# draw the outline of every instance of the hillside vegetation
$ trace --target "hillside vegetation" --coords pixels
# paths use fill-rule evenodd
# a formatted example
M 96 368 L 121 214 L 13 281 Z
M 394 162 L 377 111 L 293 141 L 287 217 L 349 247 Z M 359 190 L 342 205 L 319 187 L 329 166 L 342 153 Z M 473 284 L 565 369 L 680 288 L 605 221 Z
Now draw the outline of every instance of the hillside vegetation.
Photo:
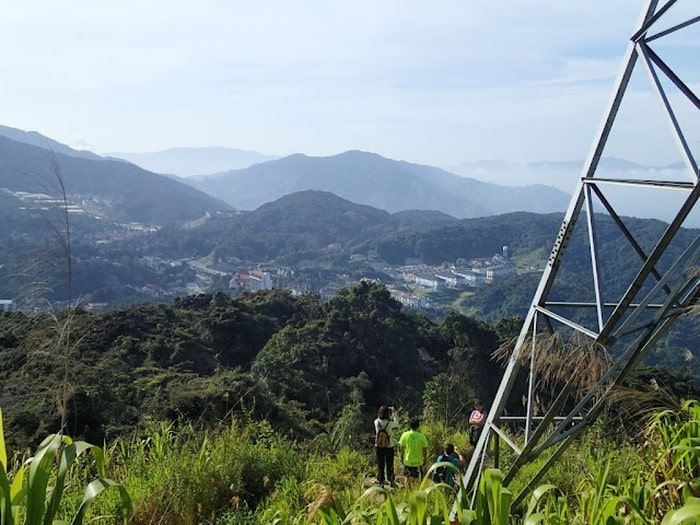
M 130 308 L 96 316 L 78 311 L 28 317 L 19 313 L 0 313 L 0 374 L 3 384 L 0 401 L 6 412 L 10 437 L 33 443 L 65 420 L 72 435 L 84 435 L 96 442 L 119 435 L 150 420 L 175 419 L 204 423 L 219 420 L 233 413 L 248 413 L 302 437 L 329 430 L 329 425 L 347 405 L 355 405 L 370 414 L 381 403 L 392 402 L 416 411 L 422 406 L 424 385 L 448 369 L 458 370 L 460 375 L 434 395 L 446 395 L 460 383 L 465 411 L 472 396 L 492 397 L 501 371 L 488 357 L 505 335 L 481 322 L 454 314 L 437 324 L 422 317 L 405 313 L 382 286 L 364 284 L 344 290 L 326 304 L 313 295 L 293 297 L 288 292 L 272 291 L 233 298 L 221 294 L 193 296 L 172 303 Z M 67 348 L 58 346 L 57 332 L 69 322 L 72 344 Z M 67 414 L 58 410 L 65 395 Z
M 403 429 L 411 415 L 422 415 L 432 457 L 446 441 L 453 442 L 466 456 L 471 452 L 465 423 L 475 395 L 490 401 L 503 373 L 490 354 L 520 328 L 517 319 L 504 319 L 492 326 L 456 313 L 437 323 L 402 310 L 381 285 L 364 283 L 344 290 L 326 304 L 313 295 L 294 297 L 283 291 L 267 291 L 232 299 L 222 294 L 191 296 L 166 305 L 135 307 L 100 315 L 68 310 L 56 315 L 0 314 L 0 398 L 8 451 L 34 449 L 49 433 L 60 430 L 106 447 L 94 451 L 104 486 L 128 491 L 131 503 L 125 507 L 123 494 L 114 491 L 96 499 L 86 519 L 98 518 L 112 523 L 235 524 L 300 523 L 446 524 L 455 492 L 426 478 L 420 485 L 409 486 L 401 475 L 398 489 L 389 492 L 375 485 L 370 428 L 379 403 L 398 406 Z M 500 472 L 487 470 L 475 511 L 460 499 L 461 523 L 489 524 L 524 523 L 525 516 L 542 515 L 537 523 L 604 523 L 611 515 L 632 523 L 652 523 L 673 512 L 688 512 L 700 487 L 697 448 L 699 407 L 678 400 L 700 395 L 687 369 L 641 369 L 629 379 L 627 393 L 609 406 L 598 425 L 580 439 L 548 475 L 531 507 L 511 507 L 512 492 L 521 489 L 532 472 L 526 468 L 510 489 L 500 486 Z M 81 495 L 68 487 L 95 476 L 86 461 L 78 461 L 71 470 L 58 516 L 69 516 L 77 510 Z M 649 421 L 639 410 L 640 406 L 673 408 Z M 513 398 L 525 393 L 525 378 L 519 378 Z M 18 455 L 1 465 L 19 469 Z M 27 505 L 44 497 L 42 492 L 27 499 Z M 46 440 L 36 453 L 45 454 Z
M 447 425 L 464 418 L 474 397 L 492 399 L 503 372 L 491 356 L 495 349 L 519 332 L 519 320 L 505 318 L 492 326 L 459 314 L 450 314 L 438 323 L 402 310 L 382 285 L 364 283 L 343 290 L 327 303 L 312 295 L 297 296 L 277 290 L 231 298 L 222 294 L 191 296 L 165 304 L 129 308 L 104 314 L 90 314 L 77 310 L 31 316 L 18 313 L 0 313 L 0 404 L 6 411 L 9 439 L 32 444 L 64 424 L 71 435 L 82 435 L 95 442 L 127 434 L 151 421 L 176 420 L 206 425 L 237 414 L 269 421 L 275 428 L 303 438 L 331 430 L 332 423 L 350 409 L 368 419 L 380 404 L 399 405 L 416 414 L 426 410 Z M 671 379 L 657 373 L 658 380 L 687 395 L 692 388 L 692 368 L 676 366 Z

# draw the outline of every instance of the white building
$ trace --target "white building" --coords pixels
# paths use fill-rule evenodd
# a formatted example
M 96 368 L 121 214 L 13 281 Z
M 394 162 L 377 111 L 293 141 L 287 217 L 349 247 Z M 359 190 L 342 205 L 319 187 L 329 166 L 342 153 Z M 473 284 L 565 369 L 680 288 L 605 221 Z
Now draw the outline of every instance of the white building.
M 439 291 L 443 286 L 443 281 L 439 279 L 436 275 L 432 274 L 417 274 L 415 280 L 415 285 L 424 287 L 433 291 Z
M 422 306 L 422 299 L 418 296 L 399 290 L 392 289 L 389 290 L 391 297 L 406 306 L 413 307 L 418 307 Z
M 486 280 L 492 281 L 499 278 L 503 278 L 509 276 L 517 275 L 517 271 L 515 267 L 511 265 L 501 265 L 492 267 L 486 269 Z
M 448 288 L 457 288 L 459 285 L 460 277 L 453 273 L 439 273 L 435 275 L 439 279 L 444 282 L 444 286 Z
M 0 299 L 0 311 L 14 311 L 15 307 L 14 302 L 12 299 Z
M 468 269 L 453 269 L 453 273 L 464 280 L 468 285 L 473 286 L 478 286 L 484 283 L 485 279 L 485 273 L 482 273 Z
M 255 269 L 248 272 L 249 279 L 248 286 L 251 291 L 256 291 L 269 289 L 273 289 L 273 281 L 270 273 L 259 269 Z

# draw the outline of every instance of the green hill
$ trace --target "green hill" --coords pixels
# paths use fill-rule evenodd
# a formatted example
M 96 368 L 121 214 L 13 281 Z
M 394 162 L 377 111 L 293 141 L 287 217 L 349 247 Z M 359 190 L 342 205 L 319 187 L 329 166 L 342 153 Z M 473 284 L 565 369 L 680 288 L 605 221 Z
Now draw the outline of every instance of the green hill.
M 423 386 L 458 358 L 461 381 L 469 381 L 471 392 L 464 395 L 491 397 L 500 376 L 500 368 L 487 357 L 499 345 L 499 333 L 481 322 L 454 315 L 437 324 L 404 312 L 382 286 L 364 284 L 345 290 L 326 304 L 313 295 L 293 297 L 288 292 L 270 291 L 231 299 L 222 294 L 193 296 L 176 300 L 174 304 L 134 307 L 99 315 L 78 312 L 28 317 L 19 313 L 0 313 L 0 376 L 3 382 L 0 403 L 8 421 L 6 428 L 26 442 L 34 442 L 67 419 L 71 435 L 85 434 L 94 442 L 126 433 L 144 419 L 180 419 L 213 423 L 233 412 L 270 420 L 276 426 L 307 436 L 324 430 L 353 398 L 370 414 L 382 403 L 391 402 L 417 411 L 423 404 Z M 61 414 L 53 398 L 67 396 L 70 414 Z M 56 333 L 70 327 L 70 340 L 57 338 Z

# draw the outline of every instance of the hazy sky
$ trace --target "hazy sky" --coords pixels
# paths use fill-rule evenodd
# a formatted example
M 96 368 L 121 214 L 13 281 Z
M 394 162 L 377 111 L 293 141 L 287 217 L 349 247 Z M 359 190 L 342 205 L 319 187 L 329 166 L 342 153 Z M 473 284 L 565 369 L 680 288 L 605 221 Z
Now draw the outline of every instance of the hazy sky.
M 587 154 L 621 65 L 627 41 L 647 0 L 435 0 L 340 1 L 327 0 L 273 1 L 203 0 L 37 1 L 5 2 L 0 12 L 0 124 L 38 132 L 75 147 L 99 152 L 143 152 L 183 146 L 227 146 L 281 156 L 296 152 L 325 156 L 352 149 L 371 151 L 391 158 L 436 165 L 486 159 L 525 161 L 583 159 Z M 665 148 L 650 147 L 649 139 L 635 135 L 647 125 L 643 112 L 630 111 L 628 126 L 610 154 L 653 164 L 675 161 Z M 689 65 L 696 76 L 688 81 L 698 86 L 699 29 L 694 28 L 690 47 L 685 36 L 677 63 Z M 698 0 L 680 0 L 676 9 L 698 11 Z

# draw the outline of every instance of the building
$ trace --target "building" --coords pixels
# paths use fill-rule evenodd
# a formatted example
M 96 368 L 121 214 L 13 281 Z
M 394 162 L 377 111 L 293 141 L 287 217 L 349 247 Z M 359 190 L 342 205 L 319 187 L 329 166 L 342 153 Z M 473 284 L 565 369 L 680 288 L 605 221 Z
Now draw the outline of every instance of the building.
M 10 299 L 0 299 L 0 311 L 14 311 L 15 307 L 14 302 L 14 300 Z
M 459 277 L 463 279 L 468 285 L 476 287 L 484 283 L 485 279 L 485 273 L 471 270 L 469 269 L 453 269 L 452 272 Z
M 419 296 L 402 291 L 401 290 L 391 289 L 389 292 L 392 298 L 396 300 L 402 304 L 409 307 L 413 307 L 417 308 L 422 306 L 422 300 Z
M 249 272 L 248 275 L 249 278 L 248 285 L 249 290 L 254 291 L 265 290 L 273 288 L 273 281 L 270 273 L 260 269 L 254 269 Z
M 460 278 L 457 274 L 451 273 L 443 272 L 441 273 L 437 273 L 436 277 L 444 282 L 445 287 L 454 289 L 459 287 L 460 283 Z
M 517 271 L 515 267 L 511 265 L 507 264 L 506 265 L 502 265 L 490 267 L 486 269 L 486 280 L 491 281 L 499 278 L 503 278 L 509 276 L 517 275 Z
M 415 284 L 433 291 L 439 291 L 443 286 L 443 281 L 434 274 L 426 273 L 421 273 L 416 275 L 415 280 Z

